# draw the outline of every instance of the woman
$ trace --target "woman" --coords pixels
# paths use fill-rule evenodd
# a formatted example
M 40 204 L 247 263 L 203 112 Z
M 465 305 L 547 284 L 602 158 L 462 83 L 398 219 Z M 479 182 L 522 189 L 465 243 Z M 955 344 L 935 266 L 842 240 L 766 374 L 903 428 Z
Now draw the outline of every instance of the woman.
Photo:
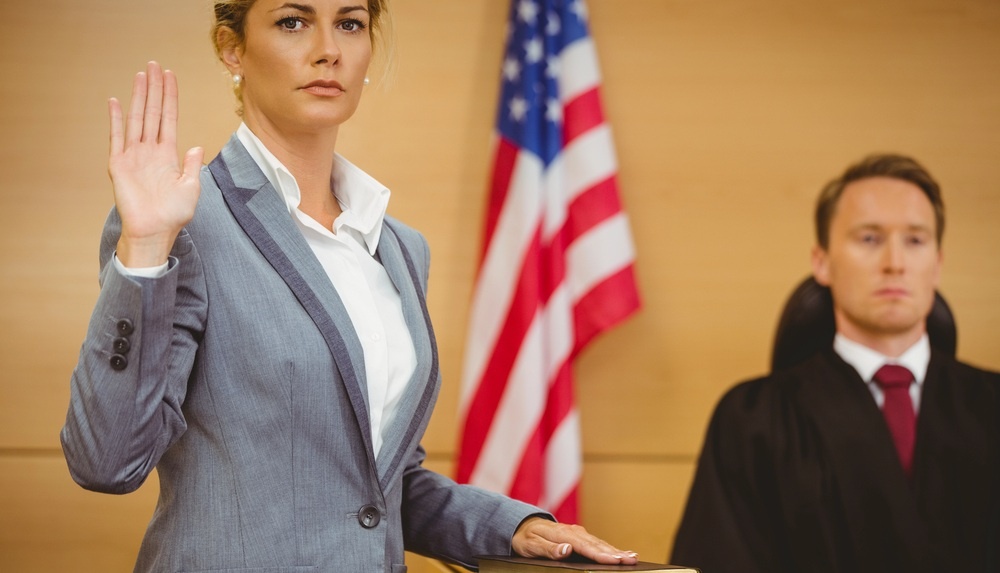
M 477 554 L 516 554 L 562 558 L 574 551 L 604 563 L 635 563 L 635 553 L 619 551 L 575 526 L 557 524 L 537 508 L 451 481 L 422 467 L 421 439 L 439 386 L 436 349 L 424 299 L 428 269 L 428 246 L 420 234 L 384 214 L 389 191 L 334 152 L 339 125 L 353 115 L 364 88 L 375 36 L 387 16 L 385 0 L 229 0 L 215 3 L 214 44 L 241 98 L 243 125 L 206 169 L 201 148 L 190 149 L 180 164 L 176 155 L 177 80 L 152 61 L 136 78 L 126 119 L 118 101 L 110 100 L 111 146 L 109 165 L 116 202 L 102 240 L 102 288 L 72 380 L 72 397 L 61 441 L 73 478 L 88 489 L 123 494 L 139 487 L 155 466 L 160 478 L 160 497 L 137 559 L 136 571 L 404 571 L 404 548 L 471 566 Z

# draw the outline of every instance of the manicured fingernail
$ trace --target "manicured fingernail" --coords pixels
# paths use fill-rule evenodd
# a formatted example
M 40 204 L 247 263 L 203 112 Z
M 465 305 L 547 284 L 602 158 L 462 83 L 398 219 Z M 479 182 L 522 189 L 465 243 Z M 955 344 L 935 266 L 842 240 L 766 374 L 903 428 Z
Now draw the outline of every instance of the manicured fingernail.
M 561 556 L 565 556 L 569 554 L 572 549 L 571 545 L 567 543 L 563 543 L 558 547 L 558 551 Z

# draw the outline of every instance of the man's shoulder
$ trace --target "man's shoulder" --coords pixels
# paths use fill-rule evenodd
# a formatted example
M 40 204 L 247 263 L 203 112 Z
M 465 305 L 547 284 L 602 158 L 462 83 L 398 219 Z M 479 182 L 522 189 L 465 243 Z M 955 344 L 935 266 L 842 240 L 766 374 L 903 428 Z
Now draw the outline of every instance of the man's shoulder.
M 728 391 L 726 395 L 743 396 L 757 396 L 763 394 L 779 394 L 797 391 L 802 385 L 811 383 L 821 376 L 834 375 L 840 375 L 844 365 L 833 352 L 821 351 L 798 363 L 755 378 L 746 379 L 736 384 Z

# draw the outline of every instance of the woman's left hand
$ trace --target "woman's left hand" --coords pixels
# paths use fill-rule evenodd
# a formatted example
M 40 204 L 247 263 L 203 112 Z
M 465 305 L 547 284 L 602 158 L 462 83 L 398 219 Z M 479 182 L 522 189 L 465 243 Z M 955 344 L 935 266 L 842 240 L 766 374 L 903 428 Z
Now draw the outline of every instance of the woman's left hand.
M 541 517 L 530 517 L 520 524 L 512 539 L 512 547 L 516 553 L 524 557 L 534 557 L 561 560 L 567 558 L 574 552 L 599 563 L 629 565 L 637 563 L 637 553 L 630 551 L 622 551 L 587 532 L 582 526 L 557 523 Z

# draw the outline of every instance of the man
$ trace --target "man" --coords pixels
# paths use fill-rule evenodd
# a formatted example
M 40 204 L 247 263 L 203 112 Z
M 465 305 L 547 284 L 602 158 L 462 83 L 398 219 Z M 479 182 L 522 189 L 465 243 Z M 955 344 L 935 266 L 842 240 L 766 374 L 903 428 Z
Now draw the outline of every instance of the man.
M 939 187 L 924 168 L 908 157 L 878 154 L 853 165 L 821 192 L 816 211 L 817 240 L 812 259 L 814 279 L 831 290 L 837 332 L 833 346 L 796 365 L 734 387 L 722 398 L 711 421 L 671 561 L 701 568 L 704 573 L 743 573 L 1000 571 L 1000 374 L 978 370 L 930 347 L 925 325 L 939 280 L 944 213 Z

